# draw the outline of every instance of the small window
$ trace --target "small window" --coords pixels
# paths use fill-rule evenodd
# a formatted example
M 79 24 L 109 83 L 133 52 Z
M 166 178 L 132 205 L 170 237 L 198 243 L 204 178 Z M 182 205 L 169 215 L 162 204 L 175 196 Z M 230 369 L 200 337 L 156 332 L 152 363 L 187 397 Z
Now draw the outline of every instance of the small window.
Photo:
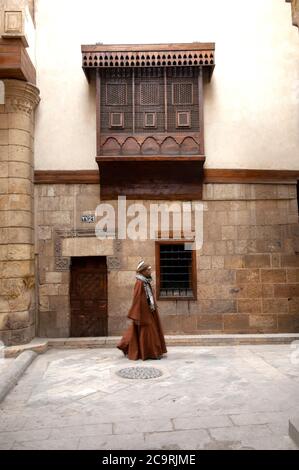
M 193 101 L 193 84 L 191 83 L 173 83 L 172 88 L 172 104 L 175 105 L 192 105 Z
M 177 111 L 176 116 L 176 121 L 177 127 L 190 127 L 191 125 L 191 120 L 190 111 Z
M 156 113 L 150 112 L 148 112 L 144 114 L 144 127 L 148 127 L 155 128 L 156 126 Z
M 159 299 L 196 299 L 196 270 L 195 251 L 185 249 L 185 242 L 157 242 L 156 247 L 157 284 L 157 293 Z
M 118 112 L 112 112 L 114 113 L 110 113 L 110 128 L 123 128 L 124 126 L 124 113 Z
M 115 106 L 126 105 L 127 103 L 127 85 L 124 83 L 107 83 L 106 90 L 106 104 L 110 106 Z

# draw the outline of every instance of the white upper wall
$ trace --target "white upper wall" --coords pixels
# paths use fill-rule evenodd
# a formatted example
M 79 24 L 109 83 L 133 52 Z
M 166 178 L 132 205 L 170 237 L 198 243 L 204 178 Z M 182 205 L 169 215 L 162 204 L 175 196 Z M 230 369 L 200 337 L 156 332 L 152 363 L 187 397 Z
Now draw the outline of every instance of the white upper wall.
M 251 0 L 245 3 L 238 0 L 188 0 L 181 2 L 174 0 L 135 0 L 106 2 L 97 0 L 72 1 L 68 0 L 36 0 L 36 52 L 37 84 L 41 93 L 41 101 L 36 113 L 35 169 L 63 170 L 90 169 L 96 168 L 95 89 L 87 81 L 81 67 L 81 44 L 108 43 L 122 43 L 205 42 L 216 42 L 216 66 L 211 82 L 205 86 L 205 138 L 206 168 L 299 169 L 299 32 L 291 23 L 291 6 L 283 0 Z

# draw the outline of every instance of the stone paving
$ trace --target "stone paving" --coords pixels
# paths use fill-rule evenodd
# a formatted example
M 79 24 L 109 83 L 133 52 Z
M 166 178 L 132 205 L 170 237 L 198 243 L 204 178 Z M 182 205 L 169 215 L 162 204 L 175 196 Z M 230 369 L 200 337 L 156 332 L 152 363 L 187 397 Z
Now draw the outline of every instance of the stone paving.
M 0 360 L 0 378 L 3 372 L 4 373 L 11 364 L 13 363 L 14 359 L 12 358 L 5 358 L 5 359 L 1 357 Z
M 50 350 L 36 358 L 14 389 L 0 405 L 0 449 L 152 449 L 156 450 L 207 449 L 298 449 L 288 435 L 288 419 L 299 412 L 299 364 L 292 364 L 290 357 L 292 350 L 290 345 L 257 345 L 253 346 L 199 347 L 169 347 L 168 356 L 159 361 L 129 362 L 117 349 L 94 349 Z M 136 380 L 121 378 L 115 373 L 120 369 L 133 366 L 148 366 L 162 369 L 163 375 L 157 379 Z

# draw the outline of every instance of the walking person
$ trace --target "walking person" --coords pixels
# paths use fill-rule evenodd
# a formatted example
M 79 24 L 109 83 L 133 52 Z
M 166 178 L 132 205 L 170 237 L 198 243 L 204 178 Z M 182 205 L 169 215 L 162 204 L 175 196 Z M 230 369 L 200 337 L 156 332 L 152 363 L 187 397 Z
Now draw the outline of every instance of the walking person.
M 151 285 L 152 278 L 151 275 L 151 266 L 142 260 L 138 264 L 136 272 L 136 280 L 133 297 L 132 305 L 127 316 L 133 321 L 126 331 L 117 346 L 130 360 L 160 359 L 167 351 L 161 324 L 159 319 L 158 310 Z

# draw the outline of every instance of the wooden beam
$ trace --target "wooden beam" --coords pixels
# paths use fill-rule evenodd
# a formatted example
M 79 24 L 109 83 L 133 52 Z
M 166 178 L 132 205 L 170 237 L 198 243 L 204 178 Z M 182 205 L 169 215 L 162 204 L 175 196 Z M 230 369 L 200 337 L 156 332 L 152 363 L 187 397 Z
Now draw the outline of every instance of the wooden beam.
M 96 158 L 97 163 L 104 162 L 120 162 L 139 161 L 145 163 L 150 161 L 154 161 L 158 162 L 159 161 L 172 162 L 193 161 L 204 162 L 206 158 L 202 155 L 187 155 L 185 156 L 179 155 L 123 155 L 111 156 L 109 155 L 102 155 Z
M 36 71 L 26 50 L 23 44 L 21 39 L 0 39 L 0 79 L 17 79 L 29 82 L 36 85 Z
M 37 184 L 99 184 L 100 181 L 99 176 L 99 170 L 35 170 L 34 175 L 34 183 Z
M 155 44 L 106 44 L 84 45 L 81 46 L 81 51 L 84 52 L 114 52 L 112 51 L 119 52 L 133 51 L 140 52 L 157 52 L 165 50 L 167 51 L 198 50 L 209 50 L 213 51 L 215 48 L 215 42 L 208 43 L 195 42 L 191 43 L 177 43 Z
M 210 169 L 204 168 L 204 183 L 272 183 L 272 182 L 276 183 L 281 182 L 281 183 L 296 182 L 299 178 L 299 170 L 270 170 L 244 169 Z
M 244 170 L 232 169 L 207 169 L 203 168 L 203 182 L 206 183 L 278 183 L 287 184 L 296 183 L 299 179 L 299 170 L 254 170 L 248 169 Z M 35 170 L 34 177 L 35 184 L 75 184 L 79 183 L 86 184 L 100 184 L 99 169 L 93 170 Z M 173 157 L 163 156 L 167 161 L 170 158 L 176 159 L 181 157 Z M 123 159 L 127 157 L 109 157 L 113 162 L 115 158 Z M 146 161 L 149 157 L 141 157 Z M 132 160 L 137 157 L 129 157 Z

